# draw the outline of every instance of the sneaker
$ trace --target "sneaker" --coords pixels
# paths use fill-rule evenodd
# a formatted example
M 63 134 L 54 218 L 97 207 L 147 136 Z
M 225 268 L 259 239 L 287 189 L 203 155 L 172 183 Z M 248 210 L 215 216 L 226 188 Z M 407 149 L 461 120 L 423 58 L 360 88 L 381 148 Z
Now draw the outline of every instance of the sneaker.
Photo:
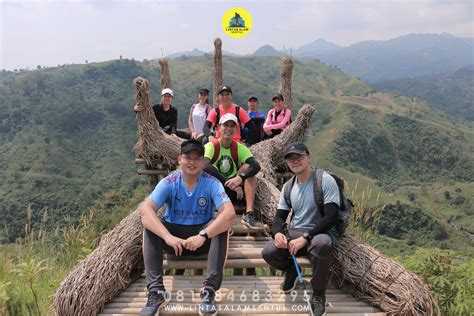
M 215 301 L 215 296 L 216 294 L 214 289 L 210 287 L 205 287 L 201 290 L 200 295 L 201 299 L 201 303 L 199 307 L 199 315 L 203 316 L 204 315 L 216 315 L 217 313 L 217 309 Z
M 241 223 L 245 226 L 251 229 L 258 229 L 262 227 L 263 225 L 263 224 L 255 219 L 253 212 L 246 212 L 242 217 Z
M 148 298 L 146 306 L 141 310 L 140 315 L 145 316 L 154 316 L 158 311 L 159 310 L 165 306 L 168 302 L 167 296 L 165 291 L 150 291 L 148 295 Z
M 295 266 L 292 266 L 289 271 L 285 272 L 285 277 L 283 283 L 281 284 L 281 288 L 284 293 L 288 293 L 295 289 L 297 284 L 298 274 L 296 269 Z
M 311 307 L 314 316 L 320 316 L 324 314 L 325 313 L 326 299 L 325 294 L 320 295 L 316 294 L 313 293 L 312 297 L 311 298 Z

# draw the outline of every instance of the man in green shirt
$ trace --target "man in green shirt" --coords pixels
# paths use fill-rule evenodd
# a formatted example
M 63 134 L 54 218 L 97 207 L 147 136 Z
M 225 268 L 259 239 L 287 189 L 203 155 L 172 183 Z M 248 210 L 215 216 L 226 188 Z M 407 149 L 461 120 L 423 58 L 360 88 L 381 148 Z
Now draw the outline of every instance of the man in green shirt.
M 238 128 L 238 121 L 236 116 L 231 113 L 226 113 L 219 119 L 219 125 L 220 137 L 205 145 L 205 156 L 208 162 L 204 170 L 214 176 L 222 182 L 227 194 L 233 203 L 245 197 L 246 205 L 246 211 L 242 218 L 242 224 L 253 229 L 257 229 L 261 227 L 262 223 L 256 220 L 253 210 L 256 188 L 256 182 L 255 175 L 260 171 L 260 166 L 250 150 L 244 145 L 233 140 Z

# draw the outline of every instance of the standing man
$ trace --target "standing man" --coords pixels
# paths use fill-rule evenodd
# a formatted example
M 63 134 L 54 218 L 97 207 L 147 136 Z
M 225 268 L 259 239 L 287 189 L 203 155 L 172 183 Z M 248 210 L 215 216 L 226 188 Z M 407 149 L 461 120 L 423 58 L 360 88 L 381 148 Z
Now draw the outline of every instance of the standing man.
M 215 178 L 202 170 L 204 166 L 204 146 L 196 139 L 184 141 L 181 145 L 181 151 L 178 157 L 179 169 L 160 181 L 152 193 L 139 205 L 142 224 L 144 228 L 144 238 L 143 253 L 149 294 L 146 306 L 141 310 L 141 315 L 153 315 L 167 303 L 167 298 L 163 281 L 163 250 L 169 253 L 173 253 L 177 256 L 208 254 L 207 275 L 200 293 L 201 297 L 200 314 L 211 315 L 217 311 L 215 303 L 215 293 L 220 287 L 222 282 L 224 265 L 227 256 L 228 246 L 228 232 L 235 218 L 235 211 L 221 183 Z M 157 212 L 161 205 L 165 205 L 165 212 L 163 218 L 158 218 Z M 214 209 L 218 209 L 218 215 L 213 221 Z
M 245 110 L 233 103 L 232 102 L 232 90 L 230 86 L 224 85 L 219 88 L 218 92 L 218 96 L 220 103 L 217 107 L 211 110 L 208 115 L 203 130 L 205 136 L 211 141 L 215 139 L 220 137 L 219 122 L 221 117 L 227 113 L 231 113 L 237 117 L 237 123 L 238 127 L 236 132 L 234 136 L 234 140 L 238 142 L 242 141 L 241 134 L 241 127 L 246 126 L 250 131 L 254 131 L 254 127 L 253 123 L 250 119 Z M 216 132 L 216 137 L 210 136 L 211 132 L 211 128 L 215 128 Z
M 286 183 L 282 189 L 276 216 L 273 223 L 272 229 L 274 240 L 267 243 L 262 252 L 262 256 L 268 264 L 275 268 L 286 272 L 284 281 L 281 287 L 285 293 L 289 293 L 295 288 L 298 275 L 291 255 L 309 257 L 312 265 L 313 273 L 311 280 L 313 292 L 311 299 L 311 305 L 314 315 L 322 315 L 325 311 L 326 298 L 325 293 L 330 278 L 329 265 L 329 255 L 335 244 L 337 233 L 335 228 L 338 218 L 338 213 L 340 205 L 340 193 L 335 179 L 327 173 L 323 173 L 321 188 L 322 188 L 324 204 L 323 210 L 319 210 L 315 202 L 313 187 L 316 172 L 311 166 L 311 159 L 308 148 L 301 141 L 287 145 L 284 158 L 289 168 L 296 176 L 294 183 L 290 181 Z M 283 223 L 285 223 L 290 212 L 290 207 L 284 197 L 285 187 L 292 184 L 290 195 L 291 208 L 294 213 L 293 224 L 289 231 L 290 241 L 285 235 L 282 230 Z
M 246 145 L 250 146 L 261 141 L 263 137 L 264 133 L 263 129 L 263 125 L 265 121 L 265 113 L 258 111 L 258 98 L 254 96 L 250 96 L 247 103 L 248 107 L 247 113 L 254 125 L 254 133 L 256 134 L 251 138 L 250 131 L 246 126 L 243 130 L 244 132 L 244 137 L 246 140 Z
M 227 193 L 233 203 L 245 197 L 246 205 L 246 211 L 242 218 L 242 224 L 252 229 L 257 229 L 261 227 L 262 223 L 256 220 L 253 210 L 256 188 L 256 182 L 255 175 L 260 171 L 260 166 L 250 150 L 244 145 L 235 141 L 235 135 L 238 129 L 237 117 L 231 113 L 227 113 L 220 118 L 219 125 L 219 138 L 210 142 L 205 145 L 205 157 L 208 162 L 205 170 L 219 179 L 224 186 Z

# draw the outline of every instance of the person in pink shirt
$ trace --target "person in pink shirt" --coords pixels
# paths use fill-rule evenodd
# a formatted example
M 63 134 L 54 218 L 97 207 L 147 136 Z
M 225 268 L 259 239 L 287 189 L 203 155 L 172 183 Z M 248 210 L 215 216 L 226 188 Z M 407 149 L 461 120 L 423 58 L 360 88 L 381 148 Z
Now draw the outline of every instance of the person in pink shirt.
M 273 137 L 279 134 L 288 127 L 291 122 L 291 110 L 284 107 L 284 99 L 282 94 L 278 93 L 272 99 L 273 104 L 274 108 L 269 111 L 267 115 L 266 120 L 263 126 L 264 134 L 265 132 L 264 139 L 268 139 Z

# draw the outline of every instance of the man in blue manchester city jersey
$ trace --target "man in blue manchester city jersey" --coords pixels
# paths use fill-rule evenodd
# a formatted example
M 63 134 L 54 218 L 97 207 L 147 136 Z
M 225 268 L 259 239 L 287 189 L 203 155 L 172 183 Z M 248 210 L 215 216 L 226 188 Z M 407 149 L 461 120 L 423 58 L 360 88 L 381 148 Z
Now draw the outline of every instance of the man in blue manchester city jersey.
M 182 143 L 181 148 L 181 153 L 178 157 L 179 169 L 160 181 L 154 190 L 140 206 L 141 221 L 144 227 L 144 239 L 143 250 L 145 267 L 149 293 L 146 307 L 142 309 L 141 315 L 153 315 L 167 303 L 165 289 L 163 282 L 163 251 L 173 253 L 177 256 L 208 254 L 207 277 L 204 281 L 201 296 L 200 314 L 207 315 L 214 315 L 217 310 L 215 303 L 215 291 L 219 289 L 222 283 L 224 264 L 227 256 L 228 238 L 228 232 L 235 218 L 235 210 L 220 181 L 202 170 L 204 166 L 204 146 L 198 140 L 189 140 Z M 160 219 L 157 215 L 157 210 L 164 205 L 165 207 L 164 217 Z M 213 214 L 217 208 L 218 214 L 215 220 Z

